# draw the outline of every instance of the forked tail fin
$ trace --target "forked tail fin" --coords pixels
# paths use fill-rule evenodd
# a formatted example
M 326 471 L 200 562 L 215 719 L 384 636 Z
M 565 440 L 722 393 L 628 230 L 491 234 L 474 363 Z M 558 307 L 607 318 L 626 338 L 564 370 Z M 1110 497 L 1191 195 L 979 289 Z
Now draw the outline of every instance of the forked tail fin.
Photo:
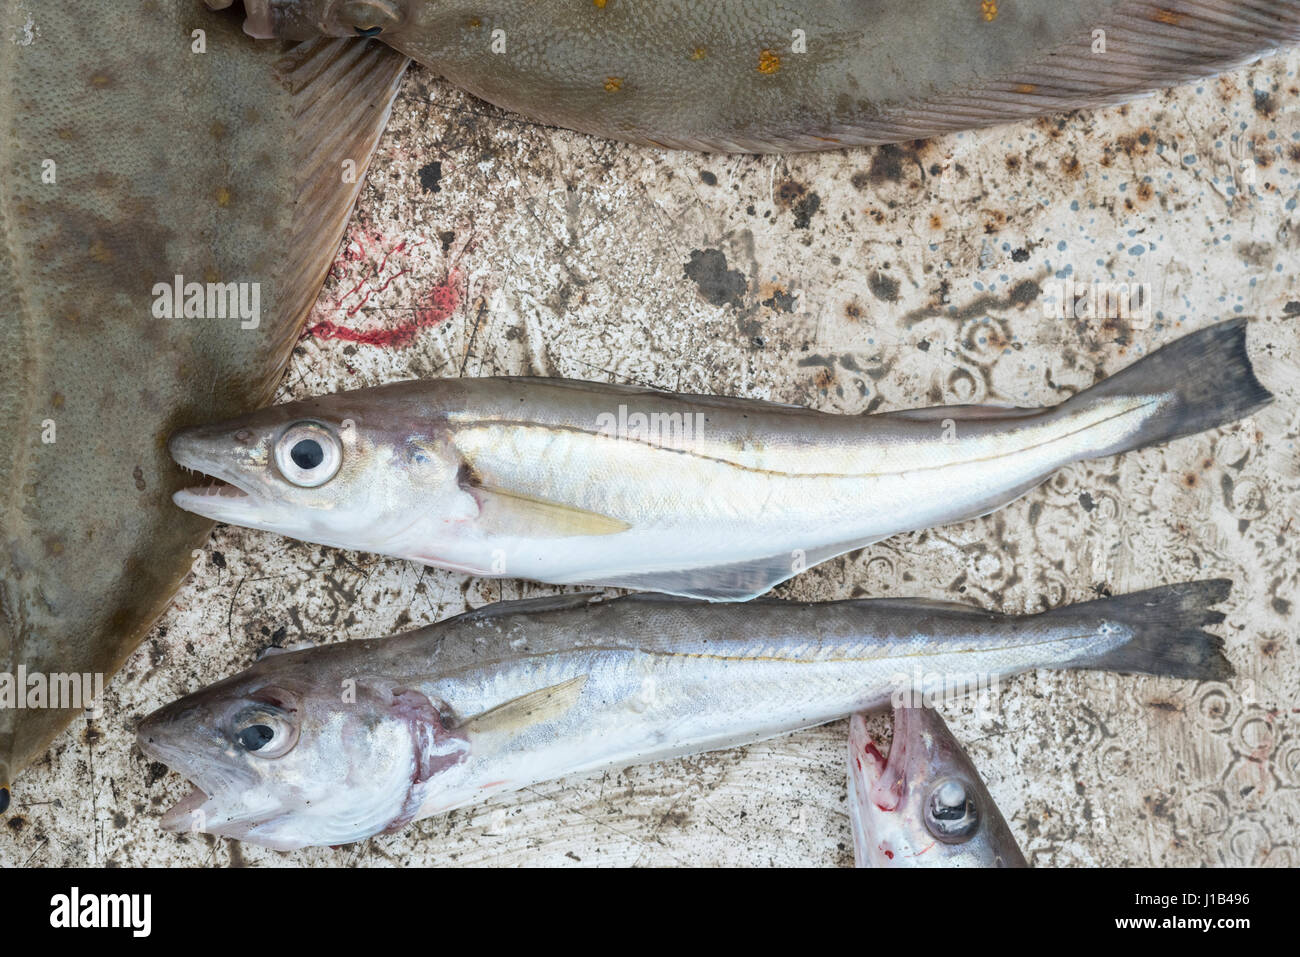
M 1070 662 L 1065 667 L 1197 679 L 1224 679 L 1235 673 L 1224 653 L 1222 638 L 1203 630 L 1203 626 L 1220 623 L 1225 616 L 1210 607 L 1223 601 L 1230 593 L 1232 582 L 1226 579 L 1211 579 L 1157 587 L 1133 593 L 1067 606 L 1045 614 L 1099 619 L 1131 631 L 1131 639 L 1101 655 L 1088 655 Z
M 1115 407 L 1115 417 L 1133 418 L 1139 423 L 1110 446 L 1093 451 L 1093 455 L 1107 455 L 1158 444 L 1233 422 L 1272 402 L 1273 394 L 1257 379 L 1246 348 L 1246 319 L 1237 319 L 1212 325 L 1176 340 L 1067 401 L 1061 408 L 1073 410 L 1089 407 Z

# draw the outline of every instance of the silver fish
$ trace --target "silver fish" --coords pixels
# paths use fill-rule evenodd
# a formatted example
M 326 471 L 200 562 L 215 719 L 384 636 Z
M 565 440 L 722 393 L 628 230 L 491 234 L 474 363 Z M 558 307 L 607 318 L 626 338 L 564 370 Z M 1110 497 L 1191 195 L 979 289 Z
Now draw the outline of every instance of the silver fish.
M 290 403 L 210 426 L 182 430 L 169 441 L 176 462 L 222 480 L 219 484 L 176 492 L 177 505 L 210 518 L 331 546 L 375 552 L 477 575 L 627 587 L 713 600 L 744 600 L 762 593 L 810 566 L 899 532 L 967 519 L 993 511 L 1034 487 L 1065 464 L 1154 444 L 1230 422 L 1258 408 L 1272 397 L 1251 371 L 1244 322 L 1231 320 L 1184 337 L 1053 408 L 1029 409 L 988 406 L 944 407 L 859 416 L 836 415 L 771 403 L 551 379 L 497 378 L 406 382 Z
M 752 152 L 814 150 L 909 140 L 1123 100 L 1234 67 L 1276 47 L 1300 43 L 1300 0 L 884 0 L 716 0 L 699 4 L 668 0 L 575 0 L 567 3 L 507 0 L 246 0 L 246 31 L 259 37 L 377 36 L 474 95 L 535 120 L 603 136 L 667 147 Z M 228 6 L 231 0 L 209 0 L 209 6 Z
M 937 711 L 928 707 L 899 706 L 894 709 L 894 730 L 888 758 L 883 757 L 872 739 L 862 714 L 850 718 L 848 775 L 849 805 L 857 867 L 1028 867 L 1008 825 L 966 753 Z
M 1030 616 L 1009 616 L 944 602 L 883 599 L 800 604 L 766 600 L 743 604 L 700 603 L 658 595 L 596 600 L 587 594 L 495 604 L 406 634 L 268 655 L 243 672 L 168 704 L 142 721 L 137 738 L 143 753 L 182 772 L 196 788 L 162 818 L 165 829 L 205 831 L 279 849 L 347 843 L 539 781 L 745 744 L 885 705 L 902 690 L 936 695 L 964 680 L 995 690 L 998 678 L 1034 668 L 1104 669 L 1191 678 L 1222 678 L 1232 673 L 1219 638 L 1201 629 L 1224 618 L 1209 608 L 1227 596 L 1231 582 L 1211 579 L 1101 599 Z

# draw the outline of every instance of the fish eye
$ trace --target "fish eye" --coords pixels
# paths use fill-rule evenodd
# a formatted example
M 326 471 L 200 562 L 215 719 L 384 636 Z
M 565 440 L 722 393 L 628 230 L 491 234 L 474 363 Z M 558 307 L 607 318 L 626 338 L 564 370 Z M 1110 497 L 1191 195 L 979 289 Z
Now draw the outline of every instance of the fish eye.
M 925 803 L 924 818 L 926 827 L 933 836 L 946 843 L 962 843 L 974 836 L 979 826 L 979 815 L 977 807 L 966 784 L 954 777 L 939 781 L 932 789 Z
M 236 745 L 243 750 L 264 758 L 276 758 L 288 752 L 297 742 L 297 727 L 286 712 L 269 705 L 257 705 L 243 709 L 235 715 L 230 725 L 230 735 Z
M 342 447 L 338 438 L 332 430 L 318 422 L 300 422 L 288 427 L 278 440 L 275 449 L 275 461 L 280 472 L 292 484 L 302 487 L 317 487 L 329 481 L 340 469 L 342 457 Z
M 356 34 L 362 37 L 378 36 L 385 28 L 391 28 L 401 21 L 402 14 L 398 5 L 390 0 L 349 0 L 341 6 L 339 15 L 342 22 L 353 27 Z

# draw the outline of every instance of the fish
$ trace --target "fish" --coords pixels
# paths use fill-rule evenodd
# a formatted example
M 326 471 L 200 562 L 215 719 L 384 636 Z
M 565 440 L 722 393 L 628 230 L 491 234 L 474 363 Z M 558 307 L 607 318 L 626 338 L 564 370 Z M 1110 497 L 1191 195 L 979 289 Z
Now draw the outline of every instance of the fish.
M 269 653 L 243 671 L 167 704 L 145 717 L 137 727 L 137 744 L 149 759 L 164 763 L 193 782 L 192 790 L 160 818 L 166 830 L 210 833 L 280 850 L 346 844 L 541 781 L 738 746 L 882 707 L 901 694 L 996 693 L 1001 678 L 1034 668 L 1104 670 L 1198 679 L 1223 679 L 1233 673 L 1219 637 L 1203 629 L 1224 619 L 1213 607 L 1229 596 L 1231 581 L 1212 578 L 1079 603 L 1028 616 L 1005 615 L 955 603 L 908 599 L 857 599 L 809 604 L 766 599 L 743 604 L 710 603 L 659 595 L 561 595 L 496 603 L 405 634 Z
M 1041 0 L 1031 3 L 990 0 L 875 0 L 871 2 L 732 0 L 685 4 L 664 0 L 539 3 L 534 0 L 245 0 L 245 31 L 259 37 L 376 36 L 476 97 L 539 123 L 661 148 L 753 153 L 793 152 L 901 142 L 1115 103 L 1243 65 L 1268 51 L 1300 43 L 1300 0 Z M 209 0 L 209 6 L 230 6 L 230 0 Z
M 268 402 L 335 254 L 361 184 L 339 176 L 346 160 L 363 172 L 385 123 L 408 59 L 381 45 L 322 39 L 289 46 L 254 42 L 229 21 L 185 0 L 153 0 L 142 5 L 83 0 L 0 0 L 0 87 L 6 108 L 0 184 L 0 353 L 7 363 L 0 381 L 0 713 L 0 810 L 9 804 L 12 782 L 91 701 L 68 690 L 55 699 L 51 689 L 101 686 L 140 642 L 191 568 L 212 523 L 176 511 L 169 500 L 185 479 L 166 453 L 166 436 L 195 417 L 235 415 Z
M 893 713 L 894 729 L 888 759 L 881 754 L 870 734 L 864 714 L 850 717 L 848 753 L 849 809 L 857 867 L 940 867 L 1023 868 L 1029 866 L 1009 826 L 963 747 L 936 710 L 928 706 L 896 706 Z
M 841 415 L 756 400 L 674 394 L 634 387 L 542 378 L 470 378 L 403 382 L 286 403 L 220 423 L 180 429 L 168 444 L 177 463 L 212 480 L 174 494 L 178 507 L 217 520 L 324 545 L 381 554 L 477 576 L 526 578 L 556 584 L 613 586 L 718 601 L 745 601 L 821 562 L 895 534 L 987 514 L 1027 492 L 1065 464 L 1152 445 L 1234 421 L 1272 400 L 1250 366 L 1244 320 L 1230 320 L 1190 333 L 1054 407 L 1034 409 L 999 406 L 949 406 L 863 415 Z

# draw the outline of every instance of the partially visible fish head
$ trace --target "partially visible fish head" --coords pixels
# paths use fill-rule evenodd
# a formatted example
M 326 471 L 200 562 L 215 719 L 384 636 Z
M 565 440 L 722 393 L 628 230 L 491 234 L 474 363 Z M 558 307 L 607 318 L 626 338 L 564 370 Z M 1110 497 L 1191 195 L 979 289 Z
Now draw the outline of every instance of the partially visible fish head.
M 968 756 L 934 709 L 899 707 L 894 711 L 894 734 L 888 757 L 881 756 L 861 714 L 851 717 L 849 745 L 849 798 L 856 862 L 861 867 L 1025 867 L 1026 862 L 1005 821 Z
M 251 36 L 261 39 L 307 40 L 322 36 L 335 37 L 370 37 L 393 31 L 406 21 L 409 0 L 244 0 L 245 15 L 244 30 Z M 204 0 L 210 9 L 223 9 L 232 5 L 233 0 Z
M 169 451 L 179 465 L 217 479 L 217 483 L 179 490 L 172 497 L 177 506 L 217 521 L 280 533 L 298 539 L 337 547 L 396 554 L 397 542 L 420 538 L 420 530 L 474 518 L 479 513 L 475 500 L 461 488 L 461 461 L 435 425 L 402 424 L 403 413 L 362 391 L 340 396 L 326 396 L 268 408 L 234 420 L 179 431 L 169 439 Z
M 165 813 L 161 825 L 167 830 L 211 833 L 281 850 L 349 843 L 408 823 L 418 807 L 423 784 L 436 771 L 460 760 L 462 740 L 430 731 L 443 725 L 425 697 L 344 668 L 307 666 L 304 657 L 333 649 L 315 649 L 305 652 L 282 652 L 265 658 L 246 671 L 188 695 L 153 712 L 138 726 L 137 741 L 144 754 L 177 770 L 195 786 L 189 795 Z

